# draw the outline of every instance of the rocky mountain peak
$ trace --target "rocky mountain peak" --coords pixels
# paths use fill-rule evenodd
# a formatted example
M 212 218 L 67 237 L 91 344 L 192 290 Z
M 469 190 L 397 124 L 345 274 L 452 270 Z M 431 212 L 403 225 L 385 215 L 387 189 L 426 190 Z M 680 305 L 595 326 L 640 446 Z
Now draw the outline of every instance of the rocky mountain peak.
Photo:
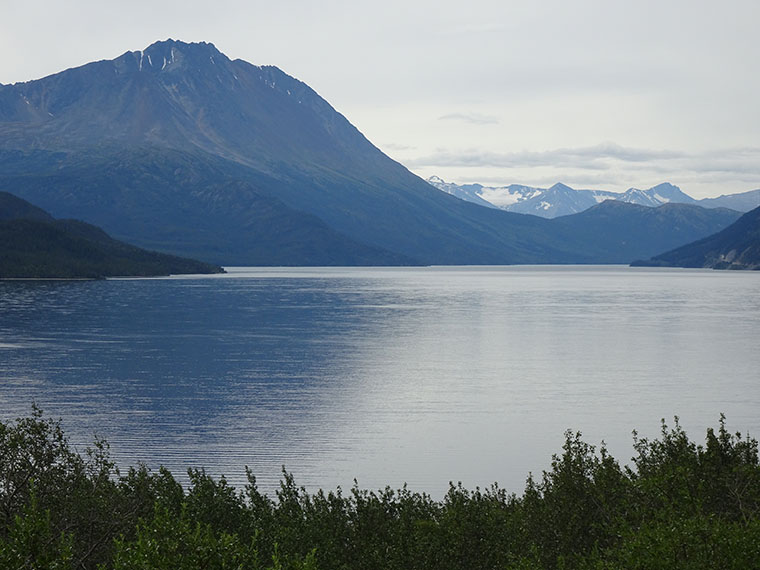
M 555 192 L 575 192 L 572 188 L 560 182 L 557 182 L 547 190 Z
M 211 43 L 204 42 L 194 43 L 188 43 L 176 40 L 169 39 L 155 42 L 143 50 L 127 52 L 116 60 L 117 66 L 122 67 L 122 71 L 135 72 L 173 72 L 181 70 L 210 68 L 214 66 L 227 67 L 231 61 Z

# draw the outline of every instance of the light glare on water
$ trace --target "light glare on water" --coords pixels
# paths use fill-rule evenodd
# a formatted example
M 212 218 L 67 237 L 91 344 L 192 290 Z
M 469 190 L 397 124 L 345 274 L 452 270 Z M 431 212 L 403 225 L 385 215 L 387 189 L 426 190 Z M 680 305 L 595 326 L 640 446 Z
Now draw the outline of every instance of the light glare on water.
M 754 273 L 590 267 L 475 267 L 467 268 L 232 268 L 227 275 L 95 282 L 0 282 L 0 416 L 6 420 L 28 414 L 33 400 L 49 414 L 63 419 L 64 428 L 81 450 L 96 434 L 107 439 L 118 462 L 124 467 L 143 460 L 153 467 L 164 464 L 181 479 L 187 467 L 202 467 L 241 486 L 247 464 L 264 490 L 274 490 L 283 464 L 309 489 L 350 486 L 355 477 L 364 489 L 404 484 L 440 496 L 451 481 L 484 486 L 496 481 L 511 491 L 521 492 L 528 472 L 539 473 L 561 447 L 565 429 L 580 430 L 592 445 L 603 440 L 622 463 L 631 458 L 631 430 L 656 437 L 660 419 L 680 415 L 682 424 L 696 440 L 726 412 L 729 429 L 760 433 L 758 374 L 760 363 L 760 274 Z

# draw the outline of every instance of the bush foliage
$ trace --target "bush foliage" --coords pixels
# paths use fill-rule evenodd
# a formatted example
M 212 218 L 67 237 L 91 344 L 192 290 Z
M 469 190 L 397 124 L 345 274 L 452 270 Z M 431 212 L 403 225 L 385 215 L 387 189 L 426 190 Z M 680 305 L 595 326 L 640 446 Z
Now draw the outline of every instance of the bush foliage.
M 250 471 L 246 488 L 238 490 L 200 470 L 190 470 L 187 490 L 164 468 L 155 472 L 140 464 L 121 473 L 110 458 L 108 444 L 98 440 L 82 455 L 73 452 L 58 421 L 47 418 L 36 407 L 29 417 L 0 425 L 0 568 L 109 569 L 316 569 L 331 570 L 396 569 L 470 569 L 757 568 L 760 564 L 760 476 L 757 440 L 728 432 L 722 415 L 717 430 L 709 429 L 703 446 L 691 441 L 676 420 L 673 428 L 663 423 L 660 437 L 652 441 L 634 436 L 635 455 L 631 466 L 621 466 L 603 447 L 597 450 L 569 431 L 561 453 L 553 457 L 551 468 L 538 479 L 530 477 L 521 497 L 497 487 L 469 490 L 453 483 L 441 501 L 407 489 L 370 491 L 357 488 L 309 493 L 284 470 L 279 489 L 273 499 L 260 492 Z

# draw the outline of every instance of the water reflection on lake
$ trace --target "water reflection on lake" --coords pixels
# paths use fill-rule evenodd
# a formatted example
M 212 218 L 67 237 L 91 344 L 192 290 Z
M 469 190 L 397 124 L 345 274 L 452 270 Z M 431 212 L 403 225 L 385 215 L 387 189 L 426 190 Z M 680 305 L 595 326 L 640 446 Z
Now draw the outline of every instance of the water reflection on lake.
M 273 490 L 283 464 L 308 488 L 350 486 L 355 477 L 365 489 L 403 484 L 441 496 L 451 479 L 472 487 L 495 482 L 520 493 L 528 472 L 539 473 L 561 447 L 564 429 L 580 430 L 591 444 L 604 439 L 615 456 L 626 462 L 631 455 L 631 429 L 657 436 L 660 419 L 676 415 L 696 440 L 725 412 L 731 429 L 760 433 L 760 273 L 585 267 L 492 267 L 488 268 L 232 269 L 224 276 L 84 282 L 0 282 L 0 417 L 7 419 L 28 414 L 32 400 L 58 418 L 80 450 L 97 434 L 108 439 L 120 464 L 166 465 L 179 477 L 192 465 L 242 484 L 245 464 L 251 467 L 263 489 Z

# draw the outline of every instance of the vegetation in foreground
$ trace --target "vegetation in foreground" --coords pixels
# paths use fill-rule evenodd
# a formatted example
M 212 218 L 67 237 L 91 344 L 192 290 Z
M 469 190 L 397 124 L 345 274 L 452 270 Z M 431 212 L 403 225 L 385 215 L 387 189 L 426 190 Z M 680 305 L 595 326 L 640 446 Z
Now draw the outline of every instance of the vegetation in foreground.
M 198 470 L 189 471 L 190 483 L 185 491 L 165 468 L 155 473 L 140 464 L 121 474 L 110 459 L 106 442 L 98 441 L 81 456 L 71 448 L 59 424 L 35 409 L 29 417 L 0 425 L 0 568 L 228 569 L 465 569 L 760 568 L 760 472 L 757 440 L 728 432 L 722 415 L 717 430 L 708 429 L 704 446 L 692 442 L 676 421 L 673 428 L 663 422 L 661 436 L 651 441 L 634 437 L 633 467 L 623 467 L 604 450 L 586 444 L 578 433 L 567 432 L 562 452 L 554 457 L 551 468 L 538 479 L 529 478 L 522 497 L 495 487 L 472 491 L 453 484 L 442 501 L 407 490 L 305 492 L 286 471 L 274 499 L 258 492 L 253 474 L 241 491 Z

